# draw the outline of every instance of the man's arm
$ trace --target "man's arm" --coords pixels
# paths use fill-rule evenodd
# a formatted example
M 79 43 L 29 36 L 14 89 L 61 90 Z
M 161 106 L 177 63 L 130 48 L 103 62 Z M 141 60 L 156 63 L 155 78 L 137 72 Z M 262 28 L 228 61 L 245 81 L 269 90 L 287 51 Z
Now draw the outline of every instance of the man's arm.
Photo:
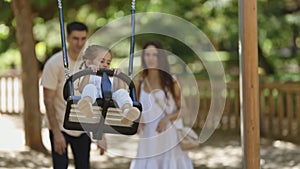
M 63 135 L 61 131 L 56 117 L 56 113 L 54 105 L 54 101 L 56 93 L 56 91 L 51 89 L 43 88 L 44 96 L 44 102 L 46 109 L 46 113 L 49 123 L 50 127 L 54 137 L 54 148 L 57 153 L 61 154 L 65 153 L 66 143 Z

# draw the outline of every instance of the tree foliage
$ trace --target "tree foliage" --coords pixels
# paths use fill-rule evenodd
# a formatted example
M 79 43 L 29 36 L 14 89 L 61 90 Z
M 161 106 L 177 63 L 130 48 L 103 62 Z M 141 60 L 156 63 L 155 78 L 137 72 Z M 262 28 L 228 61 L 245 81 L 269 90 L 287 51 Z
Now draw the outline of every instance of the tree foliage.
M 284 77 L 280 72 L 293 73 L 298 73 L 299 69 L 298 65 L 300 59 L 299 50 L 300 42 L 299 31 L 300 25 L 299 16 L 300 2 L 296 0 L 279 1 L 263 0 L 257 0 L 258 14 L 258 30 L 260 66 L 266 74 L 279 75 L 278 78 Z M 204 32 L 218 51 L 226 51 L 229 57 L 224 64 L 226 68 L 238 67 L 238 42 L 239 36 L 238 13 L 238 1 L 230 0 L 179 0 L 175 1 L 161 0 L 136 0 L 136 12 L 161 12 L 175 15 L 185 19 L 195 25 Z M 91 34 L 100 27 L 113 20 L 130 14 L 131 5 L 131 1 L 117 0 L 100 0 L 96 1 L 92 0 L 64 0 L 63 5 L 65 22 L 69 22 L 74 20 L 83 21 L 89 26 Z M 60 47 L 60 39 L 57 35 L 59 28 L 57 1 L 49 0 L 30 0 L 33 13 L 34 27 L 34 36 L 36 40 L 36 50 L 38 59 L 42 62 Z M 0 54 L 0 59 L 7 57 L 4 53 L 12 49 L 17 49 L 15 35 L 15 20 L 9 6 L 11 0 L 0 0 L 1 7 L 0 14 Z M 174 51 L 174 52 L 188 62 L 193 62 L 195 58 L 189 57 L 192 52 L 185 52 L 181 53 L 177 46 L 183 46 L 171 39 L 165 41 L 169 49 Z M 286 77 L 290 80 L 298 80 L 291 77 Z M 8 63 L 2 61 L 7 67 Z M 0 66 L 5 67 L 5 65 Z

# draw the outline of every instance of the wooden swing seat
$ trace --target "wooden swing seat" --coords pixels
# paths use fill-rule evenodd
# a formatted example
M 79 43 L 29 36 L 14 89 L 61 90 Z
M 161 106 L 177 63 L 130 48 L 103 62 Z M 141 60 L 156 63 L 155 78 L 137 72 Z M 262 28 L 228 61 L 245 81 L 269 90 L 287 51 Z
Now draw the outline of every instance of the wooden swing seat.
M 110 133 L 130 135 L 136 134 L 139 123 L 140 117 L 130 125 L 121 123 L 122 116 L 120 108 L 116 108 L 114 101 L 111 98 L 111 88 L 108 76 L 115 76 L 121 79 L 128 85 L 129 89 L 129 94 L 133 102 L 133 106 L 138 108 L 142 113 L 142 106 L 136 99 L 135 87 L 133 82 L 129 77 L 122 73 L 114 75 L 113 70 L 107 69 L 101 69 L 95 73 L 90 69 L 86 69 L 76 73 L 68 78 L 65 84 L 64 89 L 64 97 L 67 102 L 66 111 L 64 121 L 64 128 L 71 130 L 76 130 L 92 132 L 94 139 L 101 139 L 103 133 Z M 81 77 L 87 75 L 93 75 L 102 76 L 101 86 L 102 90 L 103 98 L 97 98 L 95 103 L 93 105 L 93 117 L 87 117 L 77 109 L 77 102 L 80 100 L 81 96 L 74 96 L 73 82 Z

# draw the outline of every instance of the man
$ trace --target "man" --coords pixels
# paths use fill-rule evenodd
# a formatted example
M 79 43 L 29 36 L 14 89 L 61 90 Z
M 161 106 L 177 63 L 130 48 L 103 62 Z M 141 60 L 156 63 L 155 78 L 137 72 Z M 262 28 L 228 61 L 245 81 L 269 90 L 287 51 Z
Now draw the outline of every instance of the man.
M 53 161 L 53 165 L 54 169 L 68 169 L 68 154 L 67 149 L 69 143 L 73 153 L 75 165 L 76 169 L 89 169 L 90 167 L 89 161 L 90 157 L 90 151 L 91 139 L 85 132 L 81 131 L 73 131 L 67 130 L 63 128 L 63 123 L 65 112 L 66 105 L 63 96 L 63 88 L 65 80 L 65 69 L 63 65 L 63 58 L 61 51 L 52 56 L 45 65 L 42 76 L 41 85 L 43 86 L 44 98 L 44 102 L 46 109 L 46 113 L 49 125 L 49 132 L 51 144 L 51 149 Z M 85 44 L 87 38 L 88 30 L 87 26 L 85 24 L 78 22 L 72 22 L 67 25 L 67 41 L 69 45 L 67 51 L 68 58 L 70 71 L 73 72 L 75 68 L 76 63 L 79 59 L 79 54 L 81 50 Z M 104 149 L 101 149 L 101 154 L 103 154 Z

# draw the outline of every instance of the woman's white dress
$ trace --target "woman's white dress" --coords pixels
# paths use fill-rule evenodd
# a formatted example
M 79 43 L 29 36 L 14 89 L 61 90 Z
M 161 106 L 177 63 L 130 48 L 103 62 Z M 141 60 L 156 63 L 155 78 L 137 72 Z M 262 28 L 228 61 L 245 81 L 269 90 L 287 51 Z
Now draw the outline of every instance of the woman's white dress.
M 187 152 L 182 151 L 179 144 L 175 127 L 169 122 L 167 129 L 163 132 L 159 134 L 156 130 L 157 126 L 160 120 L 165 116 L 164 112 L 169 114 L 173 113 L 176 109 L 176 105 L 170 92 L 167 93 L 168 97 L 167 100 L 163 91 L 164 90 L 156 90 L 149 93 L 145 92 L 143 83 L 141 84 L 140 101 L 143 107 L 142 117 L 144 121 L 145 125 L 144 129 L 140 134 L 140 138 L 138 144 L 138 150 L 136 158 L 131 162 L 130 169 L 193 169 L 193 165 L 191 159 L 188 157 Z

